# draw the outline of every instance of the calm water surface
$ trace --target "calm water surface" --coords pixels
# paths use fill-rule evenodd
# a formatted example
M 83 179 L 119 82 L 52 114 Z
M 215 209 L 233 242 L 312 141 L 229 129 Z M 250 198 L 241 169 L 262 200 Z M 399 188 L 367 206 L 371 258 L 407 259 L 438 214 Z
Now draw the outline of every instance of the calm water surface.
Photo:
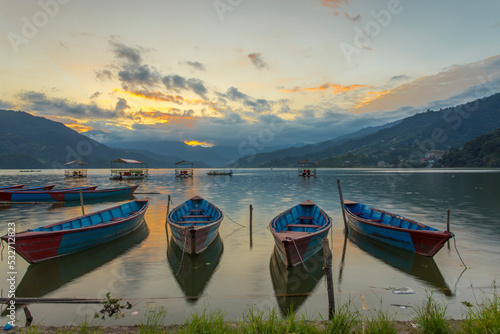
M 207 176 L 207 170 L 197 169 L 193 179 L 176 179 L 172 169 L 151 170 L 148 180 L 122 182 L 108 180 L 109 169 L 89 170 L 88 180 L 65 180 L 61 170 L 44 170 L 39 173 L 21 173 L 16 170 L 0 170 L 0 186 L 21 183 L 28 185 L 56 184 L 61 187 L 92 184 L 104 188 L 139 183 L 135 198 L 150 196 L 151 201 L 143 227 L 121 240 L 80 253 L 31 266 L 18 255 L 16 262 L 16 296 L 48 298 L 103 298 L 108 291 L 113 297 L 127 299 L 135 306 L 118 319 L 95 320 L 100 325 L 136 324 L 141 322 L 147 309 L 162 306 L 167 308 L 167 323 L 181 323 L 193 313 L 209 309 L 223 309 L 231 320 L 241 319 L 249 310 L 264 311 L 276 307 L 284 316 L 290 307 L 311 319 L 327 313 L 328 305 L 321 252 L 303 266 L 288 270 L 274 252 L 273 238 L 267 228 L 269 221 L 279 213 L 309 198 L 332 216 L 334 224 L 329 239 L 332 250 L 335 294 L 337 305 L 351 301 L 351 305 L 367 315 L 380 307 L 395 314 L 398 319 L 408 320 L 416 307 L 429 295 L 447 304 L 448 312 L 452 317 L 461 318 L 464 312 L 463 300 L 474 303 L 484 294 L 492 293 L 492 284 L 500 278 L 500 170 L 410 170 L 406 172 L 382 169 L 320 169 L 316 178 L 297 177 L 295 169 L 249 169 L 235 170 L 233 176 Z M 455 233 L 457 249 L 468 268 L 465 272 L 453 241 L 431 259 L 410 254 L 377 244 L 357 235 L 344 238 L 337 179 L 341 181 L 344 198 L 354 200 L 403 215 L 442 230 L 446 228 L 446 210 L 451 209 L 451 230 Z M 181 250 L 169 242 L 169 235 L 165 228 L 168 194 L 175 206 L 195 195 L 200 195 L 218 206 L 225 214 L 218 239 L 200 256 L 183 255 Z M 0 206 L 0 234 L 6 234 L 8 222 L 15 222 L 18 231 L 53 223 L 82 214 L 78 203 Z M 93 317 L 101 308 L 95 305 L 61 305 L 31 304 L 29 308 L 37 323 L 44 325 L 78 324 Z M 6 249 L 0 267 L 0 284 L 3 298 L 8 295 Z M 85 210 L 90 213 L 128 200 L 119 199 L 107 202 L 86 203 Z M 253 236 L 249 234 L 249 205 L 253 205 Z M 410 287 L 416 294 L 395 294 L 393 289 Z M 17 316 L 24 324 L 24 315 L 20 307 Z M 1 325 L 8 321 L 3 312 Z

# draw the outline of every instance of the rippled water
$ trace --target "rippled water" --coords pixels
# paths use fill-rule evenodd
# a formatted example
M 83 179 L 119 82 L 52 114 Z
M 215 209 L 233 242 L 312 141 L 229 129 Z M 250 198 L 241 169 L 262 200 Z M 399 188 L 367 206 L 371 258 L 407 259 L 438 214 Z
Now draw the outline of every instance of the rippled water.
M 352 307 L 369 314 L 366 308 L 388 310 L 401 319 L 408 319 L 413 311 L 411 306 L 417 306 L 429 295 L 446 303 L 451 316 L 461 318 L 464 310 L 463 301 L 474 303 L 480 294 L 491 292 L 492 284 L 500 275 L 500 170 L 419 170 L 399 171 L 387 169 L 320 169 L 317 177 L 307 178 L 297 177 L 296 169 L 235 169 L 233 176 L 207 176 L 207 170 L 197 169 L 192 179 L 177 179 L 171 169 L 151 170 L 149 179 L 125 182 L 108 180 L 109 169 L 89 170 L 88 180 L 65 180 L 61 170 L 44 170 L 39 173 L 23 173 L 11 170 L 0 170 L 0 186 L 21 183 L 28 185 L 56 184 L 60 187 L 83 185 L 97 185 L 102 188 L 139 183 L 135 198 L 150 197 L 151 201 L 143 227 L 125 238 L 81 253 L 30 266 L 19 255 L 16 260 L 16 296 L 21 297 L 60 298 L 103 298 L 108 291 L 114 297 L 129 301 L 135 306 L 119 319 L 112 318 L 96 319 L 95 323 L 107 325 L 140 323 L 148 307 L 166 306 L 168 323 L 181 323 L 194 312 L 218 308 L 227 312 L 228 319 L 241 319 L 251 308 L 256 311 L 276 307 L 284 316 L 293 304 L 293 310 L 312 318 L 327 314 L 328 304 L 323 269 L 323 255 L 319 253 L 307 263 L 292 270 L 285 268 L 274 252 L 273 238 L 267 228 L 269 221 L 279 213 L 307 199 L 312 200 L 332 217 L 334 225 L 329 239 L 333 255 L 333 270 L 336 305 L 351 301 Z M 344 198 L 354 200 L 405 216 L 442 230 L 446 228 L 447 209 L 451 209 L 451 231 L 455 233 L 457 246 L 463 260 L 469 269 L 465 271 L 452 241 L 431 259 L 392 249 L 355 235 L 344 238 L 337 179 L 341 181 Z M 179 248 L 169 242 L 169 236 L 165 229 L 168 194 L 175 206 L 195 195 L 200 195 L 219 207 L 225 214 L 218 239 L 200 256 L 183 255 Z M 0 206 L 0 234 L 6 234 L 8 222 L 14 222 L 18 231 L 52 223 L 81 214 L 79 203 Z M 97 305 L 73 304 L 31 304 L 29 308 L 37 323 L 45 325 L 77 324 L 92 318 L 102 308 Z M 106 202 L 86 203 L 85 212 L 90 213 L 127 200 L 120 199 Z M 2 296 L 8 295 L 6 249 L 0 268 Z M 410 287 L 416 294 L 395 294 L 391 288 Z M 249 234 L 249 205 L 253 206 L 253 236 Z M 18 309 L 17 317 L 24 322 L 23 309 Z M 2 321 L 7 321 L 4 310 Z

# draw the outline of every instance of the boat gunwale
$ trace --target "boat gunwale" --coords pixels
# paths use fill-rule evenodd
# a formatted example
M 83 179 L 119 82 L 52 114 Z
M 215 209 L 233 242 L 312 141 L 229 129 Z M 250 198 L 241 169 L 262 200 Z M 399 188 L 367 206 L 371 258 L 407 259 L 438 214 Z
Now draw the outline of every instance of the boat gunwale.
M 206 228 L 212 227 L 216 224 L 220 224 L 224 217 L 222 210 L 221 210 L 216 206 L 209 201 L 203 198 L 202 199 L 202 200 L 207 202 L 209 206 L 211 206 L 216 212 L 220 214 L 219 218 L 214 220 L 210 223 L 202 225 L 195 226 L 194 224 L 184 224 L 182 225 L 178 224 L 170 218 L 173 213 L 181 208 L 187 204 L 185 203 L 193 198 L 191 198 L 176 206 L 167 216 L 167 220 L 168 224 L 172 225 L 176 225 L 174 227 L 178 229 L 187 229 L 187 228 L 199 230 Z M 187 221 L 183 221 L 183 223 L 189 222 Z M 192 221 L 192 223 L 196 223 L 196 221 Z
M 50 231 L 35 231 L 30 229 L 25 231 L 15 233 L 15 239 L 24 239 L 35 238 L 43 236 L 53 236 L 61 234 L 67 234 L 90 230 L 96 230 L 108 227 L 113 227 L 126 221 L 134 219 L 146 212 L 150 200 L 148 196 L 147 198 L 131 201 L 134 202 L 145 202 L 141 209 L 133 213 L 111 221 L 98 223 L 94 225 L 78 227 L 64 230 Z M 119 205 L 84 215 L 72 218 L 52 224 L 40 226 L 44 228 L 48 228 L 70 222 L 79 219 L 92 216 L 118 208 L 130 202 Z M 0 238 L 4 240 L 9 237 L 5 235 Z
M 269 225 L 270 229 L 272 233 L 275 238 L 281 241 L 286 240 L 279 237 L 281 235 L 291 232 L 300 232 L 305 234 L 296 236 L 298 237 L 293 240 L 297 240 L 305 238 L 309 238 L 314 236 L 325 232 L 325 227 L 327 231 L 332 225 L 332 221 L 330 216 L 322 209 L 318 205 L 314 204 L 314 206 L 318 207 L 319 211 L 324 217 L 327 223 L 322 226 L 315 231 L 311 232 L 295 231 L 276 231 L 276 221 L 283 217 L 285 215 L 292 211 L 292 209 L 302 204 L 298 204 L 284 211 L 272 219 Z
M 373 210 L 395 217 L 424 228 L 427 227 L 434 229 L 435 230 L 419 230 L 401 227 L 387 224 L 370 220 L 356 215 L 352 213 L 349 209 L 345 203 L 344 205 L 345 211 L 348 216 L 353 219 L 364 224 L 383 228 L 400 232 L 403 232 L 415 234 L 432 235 L 430 234 L 439 235 L 446 235 L 451 237 L 452 233 L 448 231 L 442 231 L 434 228 L 428 225 L 411 220 L 396 214 L 381 210 L 370 207 Z

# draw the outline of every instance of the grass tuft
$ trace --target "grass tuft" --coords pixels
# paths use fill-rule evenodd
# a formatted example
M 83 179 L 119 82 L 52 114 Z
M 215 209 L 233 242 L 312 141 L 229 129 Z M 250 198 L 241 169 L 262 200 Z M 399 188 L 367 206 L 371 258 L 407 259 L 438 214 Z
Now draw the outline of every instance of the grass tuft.
M 474 307 L 472 304 L 468 303 L 468 311 L 462 325 L 463 333 L 500 333 L 500 297 L 497 293 L 495 283 L 494 285 L 494 295 L 490 298 L 483 298 L 483 301 L 478 305 Z
M 450 333 L 450 325 L 449 320 L 446 315 L 446 306 L 432 299 L 432 296 L 428 296 L 426 300 L 423 305 L 419 306 L 415 311 L 414 321 L 420 326 L 420 332 L 427 334 L 441 334 Z
M 360 320 L 360 316 L 359 311 L 352 312 L 350 310 L 351 300 L 347 303 L 340 306 L 333 315 L 332 319 L 326 322 L 325 329 L 325 333 L 331 333 L 346 334 L 351 333 L 359 326 Z
M 164 326 L 164 322 L 167 312 L 166 308 L 163 305 L 158 308 L 148 308 L 145 317 L 141 323 L 139 327 L 140 331 L 139 333 L 144 334 L 148 333 L 149 334 L 162 334 L 167 332 Z

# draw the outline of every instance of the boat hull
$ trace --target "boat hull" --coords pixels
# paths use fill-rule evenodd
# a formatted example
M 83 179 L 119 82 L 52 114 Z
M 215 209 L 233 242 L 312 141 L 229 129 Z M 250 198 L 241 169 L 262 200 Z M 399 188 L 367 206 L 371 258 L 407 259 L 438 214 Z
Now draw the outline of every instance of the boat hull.
M 223 216 L 222 212 L 214 205 L 200 197 L 195 196 L 177 207 L 169 214 L 167 220 L 172 234 L 172 238 L 176 244 L 188 254 L 200 254 L 214 241 L 218 234 L 219 229 Z M 188 216 L 190 211 L 196 211 L 195 215 Z
M 383 219 L 378 222 L 358 216 L 351 211 L 349 205 L 344 205 L 348 226 L 349 229 L 367 237 L 403 250 L 422 255 L 431 257 L 435 255 L 453 235 L 451 232 L 437 230 L 393 214 L 377 210 L 375 211 L 384 213 L 387 216 L 394 217 L 402 221 L 409 222 L 408 225 L 416 224 L 427 229 L 420 230 L 395 226 L 386 224 Z
M 280 214 L 271 221 L 269 226 L 274 238 L 275 244 L 279 254 L 284 263 L 289 267 L 293 267 L 304 262 L 322 249 L 322 241 L 327 235 L 331 227 L 331 219 L 325 212 L 310 201 L 306 201 Z M 307 218 L 308 223 L 304 224 L 300 221 Z
M 132 202 L 83 216 L 63 222 L 36 229 L 18 233 L 13 237 L 3 236 L 1 240 L 8 241 L 15 241 L 15 251 L 30 263 L 36 263 L 85 250 L 114 240 L 126 235 L 137 229 L 143 221 L 144 216 L 150 199 L 145 199 Z M 126 205 L 129 205 L 140 209 L 137 211 L 130 211 L 119 216 L 119 210 Z M 75 221 L 79 221 L 82 227 L 63 229 Z M 54 226 L 60 226 L 60 230 L 50 230 Z M 95 222 L 97 219 L 92 217 L 100 217 L 101 222 Z M 130 203 L 138 203 L 134 206 Z M 88 222 L 88 226 L 84 225 Z
M 81 190 L 72 189 L 64 190 L 16 191 L 0 191 L 0 201 L 7 202 L 47 202 L 70 201 L 76 201 L 80 200 L 80 192 L 83 200 L 94 200 L 112 197 L 127 196 L 131 196 L 138 186 L 128 187 L 112 188 L 96 190 L 97 186 L 92 186 Z

